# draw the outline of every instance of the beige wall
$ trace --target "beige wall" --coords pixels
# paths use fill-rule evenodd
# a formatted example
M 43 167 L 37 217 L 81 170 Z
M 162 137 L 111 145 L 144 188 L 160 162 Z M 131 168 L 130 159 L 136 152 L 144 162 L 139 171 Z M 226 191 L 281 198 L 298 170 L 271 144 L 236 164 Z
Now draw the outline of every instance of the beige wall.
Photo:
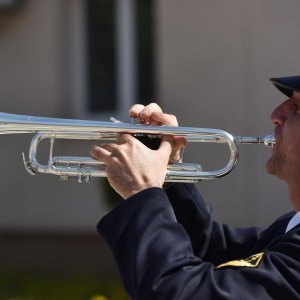
M 280 0 L 240 1 L 158 0 L 156 7 L 156 28 L 157 38 L 156 57 L 159 100 L 166 110 L 177 115 L 182 125 L 200 127 L 216 127 L 241 135 L 263 135 L 273 131 L 268 119 L 271 109 L 283 99 L 268 81 L 269 77 L 299 73 L 300 47 L 298 32 L 300 25 L 298 0 L 291 0 L 284 3 Z M 84 93 L 84 85 L 79 86 L 84 74 L 84 61 L 78 61 L 83 54 L 84 48 L 78 37 L 80 29 L 80 0 L 66 1 L 55 0 L 50 1 L 26 0 L 18 10 L 11 12 L 0 12 L 0 111 L 55 117 L 73 117 L 75 103 Z M 28 149 L 29 139 L 23 136 L 2 136 L 0 149 L 1 173 L 0 229 L 53 229 L 94 231 L 95 225 L 106 209 L 103 192 L 97 180 L 88 185 L 69 182 L 60 182 L 56 177 L 44 175 L 29 176 L 23 168 L 21 152 Z M 256 146 L 242 146 L 240 163 L 232 174 L 220 180 L 200 183 L 199 185 L 208 201 L 213 205 L 216 217 L 231 224 L 241 226 L 252 224 L 265 225 L 278 215 L 290 209 L 285 185 L 264 173 L 264 163 L 269 154 L 269 150 Z M 187 150 L 186 161 L 207 162 L 212 166 L 222 160 L 213 148 Z
M 269 77 L 299 74 L 300 58 L 300 46 L 299 37 L 300 19 L 297 11 L 300 6 L 299 1 L 261 0 L 248 1 L 232 0 L 227 1 L 213 0 L 209 1 L 189 0 L 183 2 L 179 0 L 157 0 L 157 11 L 158 15 L 157 30 L 158 46 L 157 50 L 158 70 L 159 98 L 165 109 L 177 115 L 181 124 L 187 126 L 220 128 L 238 135 L 263 135 L 272 132 L 273 127 L 268 120 L 271 111 L 284 97 L 274 89 L 268 81 Z M 203 182 L 199 184 L 208 202 L 212 203 L 217 219 L 236 225 L 241 226 L 252 224 L 266 225 L 282 213 L 290 209 L 285 185 L 265 173 L 264 164 L 271 151 L 259 146 L 250 145 L 241 147 L 239 164 L 231 175 L 217 181 Z M 199 162 L 203 161 L 203 166 L 208 160 L 207 155 L 218 161 L 220 154 L 210 148 L 202 150 L 197 146 L 186 159 Z

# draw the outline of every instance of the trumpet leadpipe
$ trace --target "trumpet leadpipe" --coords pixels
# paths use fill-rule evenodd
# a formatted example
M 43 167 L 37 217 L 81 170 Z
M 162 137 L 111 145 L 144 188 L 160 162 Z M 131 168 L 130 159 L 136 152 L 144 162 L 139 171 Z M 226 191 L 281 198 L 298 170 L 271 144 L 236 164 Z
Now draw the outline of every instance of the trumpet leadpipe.
M 268 147 L 272 147 L 276 142 L 274 135 L 265 135 L 267 136 L 260 137 L 242 136 L 236 136 L 234 137 L 237 143 L 242 144 L 263 144 Z
M 272 147 L 276 142 L 274 135 L 258 136 L 236 136 L 232 135 L 232 138 L 236 144 L 263 144 L 268 147 Z M 206 143 L 204 142 L 211 143 L 227 143 L 227 140 L 223 138 L 225 137 L 220 136 L 210 135 L 198 135 L 200 136 L 195 135 L 191 135 L 186 137 L 188 142 L 201 142 Z

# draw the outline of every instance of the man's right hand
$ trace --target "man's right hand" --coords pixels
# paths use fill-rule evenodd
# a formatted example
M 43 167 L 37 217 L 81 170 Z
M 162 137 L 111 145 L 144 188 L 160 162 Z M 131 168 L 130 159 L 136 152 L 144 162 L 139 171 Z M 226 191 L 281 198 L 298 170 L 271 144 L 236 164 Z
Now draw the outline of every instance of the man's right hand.
M 136 104 L 132 106 L 129 110 L 129 116 L 131 117 L 138 118 L 141 124 L 157 126 L 178 126 L 178 122 L 176 117 L 171 114 L 164 113 L 159 105 L 155 103 L 151 103 L 145 106 L 140 104 Z M 182 157 L 182 151 L 186 144 L 186 138 L 179 136 L 175 136 L 177 137 L 173 137 L 173 143 L 172 152 L 170 156 L 170 162 L 177 162 L 181 161 Z

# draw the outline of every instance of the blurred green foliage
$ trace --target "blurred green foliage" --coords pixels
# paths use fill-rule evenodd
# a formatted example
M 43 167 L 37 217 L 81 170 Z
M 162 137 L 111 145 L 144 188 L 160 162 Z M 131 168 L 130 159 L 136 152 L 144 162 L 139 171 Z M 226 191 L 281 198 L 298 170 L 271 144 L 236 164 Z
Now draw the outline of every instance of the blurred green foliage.
M 18 271 L 14 272 L 10 271 L 6 272 L 2 270 L 0 272 L 0 300 L 129 300 L 120 282 L 116 280 L 112 280 L 100 278 L 99 275 L 83 274 L 77 274 L 37 273 L 31 273 Z

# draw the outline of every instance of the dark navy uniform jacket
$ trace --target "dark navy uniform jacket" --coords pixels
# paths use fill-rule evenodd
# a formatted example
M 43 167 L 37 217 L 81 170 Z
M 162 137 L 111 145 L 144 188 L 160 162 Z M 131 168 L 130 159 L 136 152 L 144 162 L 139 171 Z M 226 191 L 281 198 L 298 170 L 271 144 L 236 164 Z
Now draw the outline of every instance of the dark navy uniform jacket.
M 174 184 L 166 190 L 155 188 L 149 188 L 129 198 L 114 209 L 99 222 L 98 230 L 110 247 L 116 260 L 125 288 L 132 299 L 147 300 L 155 300 L 232 299 L 300 299 L 300 225 L 285 234 L 284 232 L 289 221 L 295 213 L 291 213 L 281 217 L 265 230 L 257 228 L 236 229 L 218 223 L 212 220 L 211 213 L 193 184 Z

